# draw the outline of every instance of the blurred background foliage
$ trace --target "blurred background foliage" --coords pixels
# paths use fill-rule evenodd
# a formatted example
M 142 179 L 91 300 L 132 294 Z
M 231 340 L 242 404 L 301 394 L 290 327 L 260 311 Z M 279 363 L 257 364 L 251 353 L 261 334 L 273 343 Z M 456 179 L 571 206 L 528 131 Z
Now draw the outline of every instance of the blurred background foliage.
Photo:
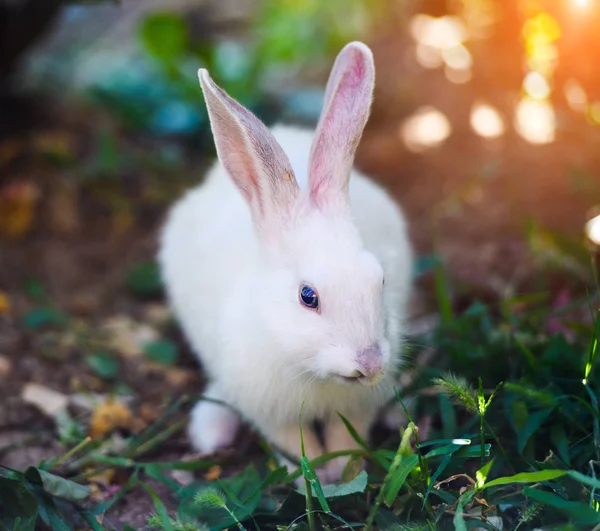
M 446 394 L 432 391 L 430 383 L 446 369 L 486 387 L 487 396 L 502 379 L 506 383 L 489 418 L 515 462 L 494 450 L 496 461 L 520 470 L 547 454 L 583 471 L 593 451 L 598 459 L 600 435 L 593 368 L 600 318 L 590 320 L 588 305 L 597 307 L 600 233 L 600 4 L 591 0 L 0 0 L 0 405 L 0 426 L 48 428 L 24 401 L 23 390 L 31 382 L 51 387 L 62 401 L 79 392 L 113 393 L 138 400 L 141 424 L 151 425 L 166 397 L 198 392 L 202 380 L 193 358 L 169 316 L 155 262 L 156 238 L 168 206 L 186 189 L 200 183 L 215 153 L 196 70 L 204 66 L 219 85 L 269 124 L 279 120 L 311 125 L 319 118 L 325 83 L 336 54 L 349 40 L 364 40 L 374 51 L 377 75 L 372 114 L 356 156 L 357 165 L 386 187 L 405 209 L 418 256 L 410 335 L 419 373 L 407 391 L 413 393 L 422 433 L 449 438 L 471 431 L 483 416 L 456 415 Z M 78 443 L 86 423 L 75 417 L 59 425 L 61 442 Z M 182 456 L 188 444 L 168 439 L 155 452 Z M 6 454 L 0 429 L 0 455 Z M 462 460 L 451 469 L 464 471 Z
M 594 174 L 598 168 L 598 126 L 600 122 L 600 82 L 594 65 L 600 54 L 600 7 L 591 0 L 337 0 L 194 0 L 160 1 L 4 0 L 0 5 L 0 99 L 2 151 L 0 158 L 0 235 L 27 235 L 44 206 L 62 219 L 45 225 L 71 234 L 91 226 L 101 210 L 111 216 L 115 234 L 121 234 L 157 215 L 183 188 L 199 181 L 202 170 L 215 153 L 196 72 L 207 67 L 218 84 L 269 124 L 277 120 L 314 125 L 320 111 L 324 84 L 335 55 L 349 40 L 365 40 L 374 50 L 377 68 L 377 86 L 372 116 L 357 157 L 357 164 L 379 179 L 402 201 L 410 216 L 419 249 L 432 247 L 431 219 L 452 218 L 459 228 L 445 222 L 444 229 L 464 232 L 465 239 L 487 238 L 491 232 L 519 229 L 519 237 L 556 247 L 567 232 L 577 240 L 568 253 L 586 257 L 583 227 L 600 196 Z M 54 186 L 41 176 L 49 169 L 60 174 Z M 484 219 L 478 226 L 464 222 L 466 212 Z M 95 207 L 79 205 L 94 200 Z

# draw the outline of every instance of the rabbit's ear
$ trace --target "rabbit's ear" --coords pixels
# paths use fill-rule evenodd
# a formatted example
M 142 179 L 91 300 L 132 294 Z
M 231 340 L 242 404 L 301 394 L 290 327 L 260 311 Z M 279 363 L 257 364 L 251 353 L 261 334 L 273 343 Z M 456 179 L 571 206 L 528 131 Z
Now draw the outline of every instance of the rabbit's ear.
M 199 69 L 198 74 L 205 99 L 218 157 L 224 167 L 250 206 L 254 221 L 260 225 L 269 226 L 273 220 L 269 220 L 289 213 L 298 195 L 299 188 L 288 158 L 281 147 L 266 126 L 252 113 L 233 99 L 211 79 L 206 69 Z
M 347 201 L 348 183 L 356 149 L 369 116 L 373 93 L 375 72 L 372 53 L 367 46 L 359 42 L 353 42 L 346 45 L 338 55 L 326 86 L 324 104 L 311 149 L 309 168 L 309 182 L 311 199 L 319 206 L 338 200 Z

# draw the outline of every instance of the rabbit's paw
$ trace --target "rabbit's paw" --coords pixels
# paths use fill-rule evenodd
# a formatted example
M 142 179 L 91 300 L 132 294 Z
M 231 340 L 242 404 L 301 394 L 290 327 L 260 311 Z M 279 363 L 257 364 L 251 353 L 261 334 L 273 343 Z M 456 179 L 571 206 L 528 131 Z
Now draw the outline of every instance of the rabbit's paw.
M 192 411 L 188 431 L 192 444 L 197 451 L 208 454 L 213 453 L 220 449 L 226 448 L 232 446 L 240 424 L 240 418 L 234 411 L 224 406 L 210 402 L 205 401 L 201 401 L 194 406 Z

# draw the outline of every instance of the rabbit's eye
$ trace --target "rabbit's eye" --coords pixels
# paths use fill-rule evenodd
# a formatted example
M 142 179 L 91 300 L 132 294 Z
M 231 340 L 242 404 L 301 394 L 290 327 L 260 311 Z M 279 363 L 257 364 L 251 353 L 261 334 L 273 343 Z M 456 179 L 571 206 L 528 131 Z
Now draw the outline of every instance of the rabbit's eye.
M 303 285 L 300 290 L 299 297 L 302 304 L 307 307 L 313 309 L 317 309 L 319 305 L 318 295 L 315 289 L 307 285 Z

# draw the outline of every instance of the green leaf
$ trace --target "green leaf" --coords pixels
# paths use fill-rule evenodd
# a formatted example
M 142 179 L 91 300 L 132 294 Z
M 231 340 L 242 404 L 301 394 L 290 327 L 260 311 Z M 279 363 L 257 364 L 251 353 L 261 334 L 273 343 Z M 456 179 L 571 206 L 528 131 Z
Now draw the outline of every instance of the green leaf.
M 24 326 L 30 329 L 38 329 L 49 326 L 63 326 L 68 321 L 65 315 L 56 309 L 51 307 L 38 307 L 26 313 L 23 319 Z
M 347 496 L 353 494 L 364 492 L 367 486 L 368 474 L 363 469 L 355 478 L 348 482 L 339 484 L 339 485 L 330 484 L 322 486 L 322 491 L 325 498 L 328 499 Z M 305 494 L 305 489 L 303 484 L 297 489 L 300 493 Z M 315 493 L 313 493 L 313 497 L 317 497 Z
M 419 456 L 416 454 L 411 454 L 410 456 L 403 458 L 400 464 L 396 469 L 388 484 L 384 497 L 384 501 L 389 508 L 392 505 L 410 473 L 419 462 Z
M 360 436 L 354 427 L 342 414 L 338 412 L 338 415 L 345 425 L 348 431 L 353 438 L 357 443 L 361 447 L 368 451 L 369 448 L 365 440 L 362 438 Z
M 599 480 L 576 471 L 571 470 L 566 473 L 570 477 L 581 483 L 585 484 L 591 487 L 596 489 L 600 489 L 600 480 Z
M 188 28 L 185 19 L 179 15 L 169 12 L 151 14 L 143 20 L 140 30 L 140 34 L 141 40 L 146 50 L 152 55 L 158 59 L 167 62 L 171 62 L 177 60 L 185 51 L 189 41 Z
M 528 441 L 534 433 L 538 431 L 538 430 L 555 408 L 553 406 L 534 412 L 536 413 L 529 413 L 524 424 L 517 434 L 517 443 L 519 454 L 522 454 Z
M 325 512 L 330 513 L 331 511 L 322 489 L 322 487 L 314 469 L 310 462 L 306 456 L 302 456 L 300 460 L 301 468 L 304 476 L 310 485 L 314 494 L 317 498 L 322 508 Z
M 476 476 L 477 488 L 481 488 L 485 483 L 492 467 L 494 463 L 494 459 L 492 459 L 482 467 L 476 472 Z
M 446 467 L 449 463 L 454 453 L 463 447 L 463 445 L 450 445 L 447 450 L 445 455 L 440 464 L 433 475 L 432 475 L 424 497 L 424 503 L 427 499 L 437 479 L 441 473 Z
M 34 531 L 38 517 L 37 501 L 24 485 L 22 480 L 3 477 L 0 477 L 0 529 L 4 529 L 8 530 L 19 529 L 23 531 Z
M 30 299 L 38 301 L 42 301 L 47 299 L 47 295 L 46 291 L 41 282 L 34 280 L 29 280 L 24 283 L 23 288 L 25 292 Z
M 595 317 L 594 321 L 593 332 L 588 349 L 588 354 L 585 366 L 584 373 L 584 385 L 588 383 L 588 380 L 592 370 L 594 363 L 597 351 L 598 342 L 600 331 L 600 310 L 598 310 Z
M 115 378 L 119 371 L 119 363 L 116 357 L 108 353 L 99 352 L 85 357 L 86 364 L 97 374 L 101 377 L 107 379 Z
M 463 515 L 464 511 L 464 507 L 469 503 L 474 496 L 476 492 L 474 491 L 465 491 L 459 499 L 453 521 L 455 531 L 467 531 L 467 527 Z
M 262 496 L 260 490 L 261 480 L 255 469 L 251 464 L 239 475 L 219 481 L 219 486 L 227 496 L 227 506 L 239 521 L 243 521 L 251 516 L 260 502 Z M 177 512 L 179 520 L 186 521 L 191 519 L 205 523 L 214 531 L 232 527 L 235 523 L 231 515 L 221 508 L 214 508 L 200 507 L 195 503 L 194 498 L 199 489 L 205 488 L 210 484 L 205 481 L 200 481 L 183 488 L 177 494 L 181 502 Z
M 498 478 L 484 484 L 481 488 L 481 490 L 494 486 L 505 485 L 516 483 L 534 483 L 552 480 L 563 476 L 567 474 L 568 471 L 547 469 L 535 472 L 526 472 L 507 477 Z
M 74 502 L 78 502 L 86 500 L 91 495 L 91 490 L 87 487 L 78 484 L 72 481 L 35 467 L 29 467 L 24 473 L 24 477 L 29 481 L 34 484 L 42 487 L 44 491 L 53 496 L 59 498 Z
M 147 490 L 151 497 L 155 508 L 160 518 L 162 526 L 162 531 L 173 531 L 173 527 L 166 508 L 154 490 L 147 484 L 143 482 L 139 483 Z
M 569 515 L 571 519 L 580 524 L 588 525 L 592 525 L 600 523 L 600 512 L 596 511 L 587 505 L 579 502 L 568 501 L 552 493 L 540 490 L 530 487 L 525 487 L 523 492 L 527 496 L 546 505 L 554 508 Z
M 449 283 L 447 277 L 446 270 L 441 260 L 438 260 L 434 265 L 434 271 L 435 291 L 442 322 L 442 323 L 447 324 L 451 323 L 454 317 L 450 295 Z
M 135 295 L 139 297 L 153 297 L 162 294 L 162 284 L 159 267 L 155 262 L 145 262 L 131 268 L 127 275 L 126 282 L 127 288 Z
M 169 340 L 160 340 L 147 344 L 144 348 L 145 353 L 151 360 L 164 365 L 170 366 L 176 363 L 178 356 L 178 350 L 176 344 Z

